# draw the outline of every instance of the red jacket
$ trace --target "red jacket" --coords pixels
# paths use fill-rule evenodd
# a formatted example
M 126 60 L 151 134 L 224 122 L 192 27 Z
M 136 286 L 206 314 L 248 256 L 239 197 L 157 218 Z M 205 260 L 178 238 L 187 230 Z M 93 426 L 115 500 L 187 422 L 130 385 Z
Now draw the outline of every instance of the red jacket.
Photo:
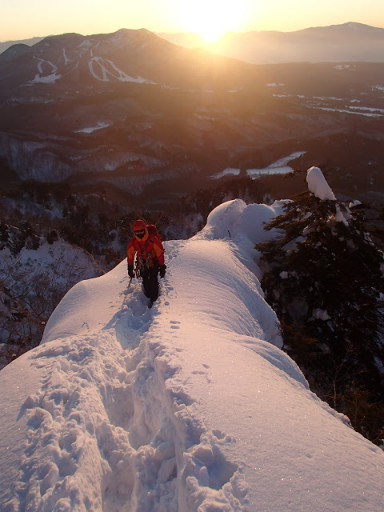
M 134 262 L 135 254 L 137 254 L 137 259 L 141 259 L 150 268 L 156 263 L 160 266 L 164 265 L 164 248 L 162 243 L 158 236 L 152 235 L 147 233 L 141 241 L 136 237 L 130 239 L 127 249 L 127 260 L 128 264 L 133 266 Z

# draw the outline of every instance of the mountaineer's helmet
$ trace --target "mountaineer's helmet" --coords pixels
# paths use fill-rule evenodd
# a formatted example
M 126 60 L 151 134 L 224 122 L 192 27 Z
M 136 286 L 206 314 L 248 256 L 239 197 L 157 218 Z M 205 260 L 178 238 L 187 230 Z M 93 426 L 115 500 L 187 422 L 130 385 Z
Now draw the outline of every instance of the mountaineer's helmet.
M 148 233 L 146 226 L 146 224 L 143 220 L 139 219 L 134 222 L 133 227 L 134 236 L 141 240 L 145 238 Z

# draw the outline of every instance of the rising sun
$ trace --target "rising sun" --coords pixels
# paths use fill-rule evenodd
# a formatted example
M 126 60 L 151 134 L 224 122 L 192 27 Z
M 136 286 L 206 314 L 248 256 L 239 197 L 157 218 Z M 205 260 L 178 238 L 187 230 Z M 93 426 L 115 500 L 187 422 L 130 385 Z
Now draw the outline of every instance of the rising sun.
M 185 2 L 181 2 L 182 25 L 184 30 L 196 33 L 207 43 L 214 43 L 227 32 L 239 30 L 246 23 L 246 11 L 245 7 L 246 3 L 244 0 L 190 0 Z

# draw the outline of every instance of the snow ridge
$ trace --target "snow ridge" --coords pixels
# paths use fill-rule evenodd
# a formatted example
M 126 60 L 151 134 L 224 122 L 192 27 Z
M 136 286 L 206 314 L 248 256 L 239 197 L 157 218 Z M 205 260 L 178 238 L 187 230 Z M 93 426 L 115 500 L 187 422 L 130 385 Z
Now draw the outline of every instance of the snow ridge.
M 91 322 L 84 321 L 78 329 L 90 333 L 66 335 L 51 341 L 45 336 L 45 343 L 30 353 L 32 365 L 44 372 L 42 388 L 24 402 L 21 413 L 27 417 L 28 437 L 20 467 L 20 479 L 14 489 L 20 507 L 28 506 L 28 510 L 104 510 L 113 511 L 134 510 L 147 511 L 151 510 L 170 511 L 194 510 L 206 500 L 216 501 L 230 510 L 240 510 L 241 485 L 229 483 L 239 466 L 226 460 L 219 445 L 235 442 L 220 432 L 208 432 L 201 420 L 192 417 L 187 410 L 193 401 L 180 384 L 167 388 L 167 381 L 177 373 L 178 367 L 160 341 L 164 333 L 162 328 L 155 329 L 157 312 L 148 311 L 139 288 L 131 287 L 122 293 L 124 305 L 101 332 L 94 332 Z M 88 287 L 82 283 L 74 288 L 60 306 L 70 316 L 69 303 L 76 309 L 81 300 L 83 307 L 92 296 Z M 169 334 L 177 333 L 180 321 L 169 321 Z M 89 481 L 101 482 L 98 492 L 89 493 Z M 13 497 L 5 511 L 12 510 L 17 501 Z M 147 337 L 149 329 L 154 327 L 155 334 Z M 163 302 L 172 290 L 168 285 Z M 123 263 L 119 269 L 119 277 L 126 267 Z M 58 333 L 48 327 L 53 337 Z

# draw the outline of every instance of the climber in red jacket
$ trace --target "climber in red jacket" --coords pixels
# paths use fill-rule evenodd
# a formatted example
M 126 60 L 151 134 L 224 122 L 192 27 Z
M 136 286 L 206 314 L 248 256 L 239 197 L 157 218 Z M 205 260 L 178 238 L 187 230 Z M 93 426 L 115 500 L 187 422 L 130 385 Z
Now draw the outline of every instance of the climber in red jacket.
M 159 290 L 158 273 L 161 278 L 165 278 L 166 268 L 164 257 L 164 248 L 160 238 L 154 226 L 147 226 L 143 220 L 139 219 L 134 222 L 133 227 L 134 237 L 129 240 L 127 251 L 128 274 L 131 279 L 135 277 L 142 278 L 144 294 L 150 299 L 149 306 L 152 306 L 153 302 L 158 298 Z

